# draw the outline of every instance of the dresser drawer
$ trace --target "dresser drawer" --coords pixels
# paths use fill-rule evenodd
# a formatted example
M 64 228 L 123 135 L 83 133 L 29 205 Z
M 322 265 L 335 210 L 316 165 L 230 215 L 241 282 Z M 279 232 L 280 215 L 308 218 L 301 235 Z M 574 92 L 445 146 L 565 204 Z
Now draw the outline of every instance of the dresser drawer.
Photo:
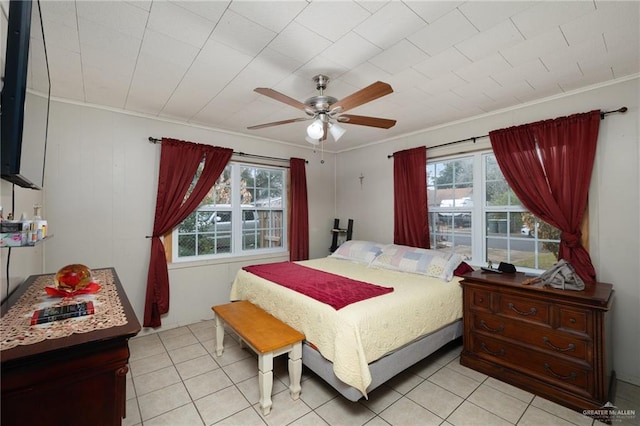
M 496 313 L 519 320 L 528 322 L 551 325 L 550 315 L 551 305 L 542 301 L 535 299 L 522 298 L 510 295 L 502 295 L 499 300 Z
M 573 358 L 583 361 L 588 364 L 591 364 L 589 347 L 590 342 L 570 334 L 558 332 L 546 326 L 530 325 L 524 325 L 520 322 L 512 319 L 494 315 L 481 313 L 473 313 L 473 330 L 482 334 L 497 336 L 537 347 L 551 353 Z
M 491 292 L 486 290 L 474 289 L 470 289 L 468 295 L 471 308 L 475 310 L 489 311 L 490 309 Z
M 591 329 L 591 323 L 592 313 L 591 311 L 577 308 L 572 308 L 561 306 L 558 309 L 558 314 L 559 318 L 558 325 L 559 329 L 574 333 L 577 333 L 588 336 Z
M 473 352 L 479 357 L 493 363 L 498 364 L 537 378 L 577 394 L 581 394 L 588 397 L 593 395 L 594 390 L 594 379 L 590 368 L 552 355 L 529 349 L 514 343 L 503 341 L 476 333 L 472 333 L 471 344 Z

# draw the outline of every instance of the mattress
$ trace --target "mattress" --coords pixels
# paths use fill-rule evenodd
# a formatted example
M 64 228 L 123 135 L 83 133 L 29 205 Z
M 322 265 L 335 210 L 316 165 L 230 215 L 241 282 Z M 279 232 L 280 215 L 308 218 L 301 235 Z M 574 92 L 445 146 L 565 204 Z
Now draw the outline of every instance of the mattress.
M 335 375 L 346 384 L 357 389 L 365 396 L 372 379 L 368 364 L 415 340 L 457 320 L 462 317 L 462 291 L 457 276 L 450 282 L 428 276 L 384 269 L 371 268 L 364 264 L 332 257 L 296 262 L 304 266 L 387 287 L 393 287 L 393 292 L 351 304 L 337 311 L 330 306 L 311 298 L 242 270 L 238 272 L 231 289 L 231 300 L 248 300 L 306 335 L 306 341 L 317 349 L 323 357 L 332 362 Z

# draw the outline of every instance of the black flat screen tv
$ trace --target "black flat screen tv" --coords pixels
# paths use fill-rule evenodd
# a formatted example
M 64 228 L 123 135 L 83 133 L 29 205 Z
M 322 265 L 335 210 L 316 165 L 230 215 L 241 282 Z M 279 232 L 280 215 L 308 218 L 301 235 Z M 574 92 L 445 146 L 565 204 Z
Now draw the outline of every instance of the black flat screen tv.
M 6 48 L 4 52 L 4 72 L 2 81 L 1 104 L 0 116 L 1 120 L 1 175 L 3 179 L 25 188 L 42 189 L 44 185 L 44 171 L 46 151 L 50 98 L 50 81 L 43 26 L 39 1 L 10 0 L 8 13 L 4 9 L 2 19 L 6 19 L 7 33 Z

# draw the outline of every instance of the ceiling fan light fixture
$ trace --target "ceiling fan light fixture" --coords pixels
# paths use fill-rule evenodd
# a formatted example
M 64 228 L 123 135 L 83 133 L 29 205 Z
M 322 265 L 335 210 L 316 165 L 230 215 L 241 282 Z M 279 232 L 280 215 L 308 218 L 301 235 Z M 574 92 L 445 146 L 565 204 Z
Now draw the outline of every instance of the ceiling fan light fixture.
M 312 139 L 319 140 L 324 134 L 323 125 L 321 119 L 317 119 L 307 127 L 307 131 L 308 137 Z
M 336 123 L 332 123 L 329 127 L 329 132 L 333 138 L 335 142 L 339 142 L 337 141 L 346 133 L 346 129 L 343 128 Z

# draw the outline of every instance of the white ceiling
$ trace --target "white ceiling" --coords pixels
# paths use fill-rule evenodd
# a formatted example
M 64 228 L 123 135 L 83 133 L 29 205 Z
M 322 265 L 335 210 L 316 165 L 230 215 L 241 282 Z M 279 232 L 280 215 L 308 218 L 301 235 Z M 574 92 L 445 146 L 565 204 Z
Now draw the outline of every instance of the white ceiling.
M 640 2 L 602 1 L 267 1 L 59 1 L 41 0 L 53 96 L 304 145 L 305 127 L 311 122 L 299 122 L 258 130 L 246 130 L 247 126 L 306 116 L 302 111 L 253 92 L 256 87 L 272 88 L 300 101 L 317 94 L 311 77 L 322 72 L 332 78 L 324 94 L 342 98 L 379 80 L 391 84 L 394 93 L 353 109 L 348 113 L 396 119 L 396 126 L 387 130 L 346 124 L 347 134 L 329 149 L 342 150 L 449 122 L 592 86 L 640 73 Z

